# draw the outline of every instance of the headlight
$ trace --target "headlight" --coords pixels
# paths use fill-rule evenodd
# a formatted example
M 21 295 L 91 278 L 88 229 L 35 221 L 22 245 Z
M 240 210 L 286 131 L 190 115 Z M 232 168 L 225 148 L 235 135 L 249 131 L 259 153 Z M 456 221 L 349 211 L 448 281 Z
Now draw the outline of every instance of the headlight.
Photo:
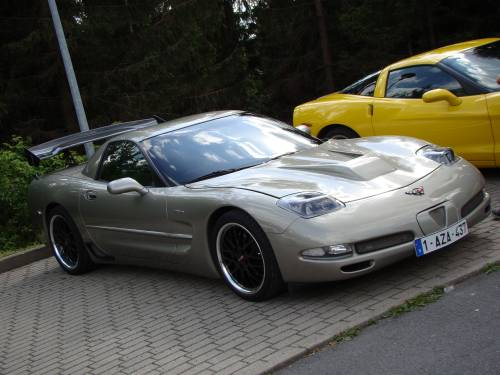
M 417 155 L 425 157 L 438 163 L 446 165 L 450 165 L 454 163 L 457 159 L 454 152 L 451 148 L 444 147 L 440 147 L 433 145 L 428 145 L 423 147 L 416 152 Z
M 303 193 L 294 194 L 284 197 L 278 200 L 277 205 L 282 208 L 295 213 L 304 218 L 310 218 L 326 214 L 337 210 L 345 206 L 343 203 L 322 193 L 316 192 L 301 192 Z

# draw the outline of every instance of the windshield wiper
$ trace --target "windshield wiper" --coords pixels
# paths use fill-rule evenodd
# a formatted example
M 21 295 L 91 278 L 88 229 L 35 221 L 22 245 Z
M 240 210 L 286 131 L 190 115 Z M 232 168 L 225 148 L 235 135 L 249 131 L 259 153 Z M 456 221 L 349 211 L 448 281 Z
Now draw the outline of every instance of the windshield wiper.
M 285 156 L 288 156 L 297 153 L 299 150 L 295 151 L 289 152 L 282 154 L 278 155 L 267 160 L 262 163 L 263 164 L 265 164 L 271 161 L 279 159 Z
M 246 166 L 238 168 L 232 168 L 214 171 L 196 178 L 187 183 L 192 183 L 207 179 L 216 177 L 231 173 L 248 168 L 255 166 L 256 165 L 248 165 L 250 166 Z

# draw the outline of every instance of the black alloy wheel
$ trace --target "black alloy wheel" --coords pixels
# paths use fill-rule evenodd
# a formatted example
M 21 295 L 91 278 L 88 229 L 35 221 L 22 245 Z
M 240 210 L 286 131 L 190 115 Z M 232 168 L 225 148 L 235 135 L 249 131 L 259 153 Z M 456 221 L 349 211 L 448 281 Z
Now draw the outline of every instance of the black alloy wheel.
M 68 213 L 61 207 L 57 207 L 50 211 L 47 222 L 49 243 L 54 256 L 63 270 L 71 274 L 80 274 L 88 271 L 92 268 L 93 264 L 88 253 L 78 230 Z
M 285 285 L 281 277 L 280 271 L 269 241 L 260 227 L 252 218 L 243 212 L 234 210 L 227 213 L 217 220 L 215 227 L 215 234 L 212 245 L 212 255 L 219 271 L 227 284 L 236 294 L 245 299 L 253 301 L 259 301 L 269 299 L 282 291 Z

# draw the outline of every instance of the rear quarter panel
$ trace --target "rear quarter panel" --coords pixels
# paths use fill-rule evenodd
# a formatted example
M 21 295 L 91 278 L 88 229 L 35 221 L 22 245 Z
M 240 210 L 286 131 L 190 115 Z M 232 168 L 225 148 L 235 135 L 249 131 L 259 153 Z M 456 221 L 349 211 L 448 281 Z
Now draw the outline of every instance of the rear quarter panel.
M 45 237 L 47 232 L 47 217 L 51 208 L 56 205 L 62 206 L 71 215 L 83 236 L 86 232 L 80 217 L 79 206 L 79 196 L 85 184 L 85 176 L 81 175 L 82 179 L 69 173 L 65 174 L 65 171 L 63 171 L 41 177 L 32 181 L 28 190 L 28 205 L 34 224 L 38 227 L 43 229 Z

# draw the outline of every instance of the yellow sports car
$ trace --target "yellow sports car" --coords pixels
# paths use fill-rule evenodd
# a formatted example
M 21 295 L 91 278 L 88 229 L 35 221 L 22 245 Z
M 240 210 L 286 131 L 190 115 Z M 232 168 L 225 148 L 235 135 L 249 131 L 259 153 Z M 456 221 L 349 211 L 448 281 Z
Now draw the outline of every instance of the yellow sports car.
M 334 138 L 338 139 L 379 135 L 405 135 L 423 139 L 442 146 L 450 146 L 460 155 L 480 167 L 500 167 L 500 38 L 489 38 L 451 45 L 405 59 L 367 76 L 342 90 L 295 107 L 293 119 L 294 126 L 322 139 Z

